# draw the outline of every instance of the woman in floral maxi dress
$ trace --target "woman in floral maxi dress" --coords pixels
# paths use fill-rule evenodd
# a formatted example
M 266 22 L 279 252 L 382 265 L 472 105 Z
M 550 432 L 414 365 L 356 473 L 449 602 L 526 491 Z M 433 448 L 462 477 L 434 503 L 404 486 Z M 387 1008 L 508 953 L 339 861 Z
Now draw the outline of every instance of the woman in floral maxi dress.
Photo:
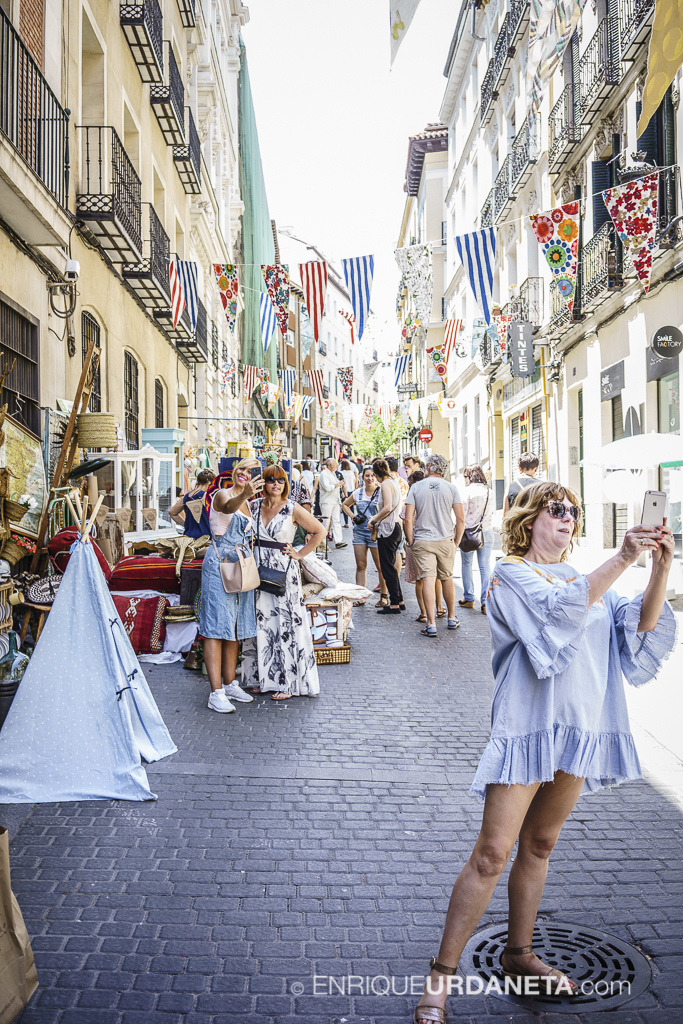
M 315 549 L 324 536 L 325 528 L 298 504 L 288 500 L 288 483 L 286 475 L 279 466 L 267 467 L 264 476 L 264 497 L 253 501 L 252 514 L 261 540 L 260 551 L 255 547 L 256 560 L 266 566 L 287 571 L 285 594 L 277 596 L 258 589 L 256 593 L 256 635 L 243 644 L 242 686 L 254 692 L 272 692 L 272 699 L 280 700 L 295 696 L 316 696 L 320 688 L 311 633 L 304 603 L 299 571 L 292 563 Z M 310 539 L 298 553 L 292 546 L 297 525 L 301 525 Z

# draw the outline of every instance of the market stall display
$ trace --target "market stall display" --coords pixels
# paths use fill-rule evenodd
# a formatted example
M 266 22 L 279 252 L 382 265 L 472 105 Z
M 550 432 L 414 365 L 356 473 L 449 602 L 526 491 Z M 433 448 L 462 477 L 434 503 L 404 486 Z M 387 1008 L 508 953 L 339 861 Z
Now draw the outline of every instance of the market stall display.
M 175 477 L 175 455 L 159 453 L 149 445 L 145 445 L 141 450 L 107 453 L 107 464 L 96 466 L 95 473 L 99 495 L 104 497 L 104 505 L 119 516 L 123 524 L 126 542 L 163 537 L 174 537 L 177 533 L 175 525 L 167 516 L 168 510 L 175 501 L 174 481 Z M 95 464 L 101 462 L 100 453 L 89 453 L 87 460 Z M 157 514 L 155 518 L 149 514 L 153 509 Z

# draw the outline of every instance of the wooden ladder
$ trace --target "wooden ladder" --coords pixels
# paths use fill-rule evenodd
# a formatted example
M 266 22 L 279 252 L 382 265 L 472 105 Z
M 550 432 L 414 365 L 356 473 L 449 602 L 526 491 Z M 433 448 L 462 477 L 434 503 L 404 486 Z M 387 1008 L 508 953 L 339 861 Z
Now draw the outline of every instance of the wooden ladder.
M 46 505 L 41 520 L 35 550 L 29 571 L 35 572 L 38 565 L 48 524 L 48 512 L 51 498 L 56 489 L 62 486 L 62 480 L 67 481 L 78 449 L 76 427 L 76 417 L 87 410 L 94 384 L 95 376 L 99 363 L 101 351 L 93 339 L 90 343 L 85 357 L 74 401 L 66 428 Z

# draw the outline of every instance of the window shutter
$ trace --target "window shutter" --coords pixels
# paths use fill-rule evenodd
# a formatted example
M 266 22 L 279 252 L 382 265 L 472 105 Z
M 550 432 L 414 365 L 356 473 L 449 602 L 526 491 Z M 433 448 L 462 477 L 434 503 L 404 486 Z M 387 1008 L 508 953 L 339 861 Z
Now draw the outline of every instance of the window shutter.
M 539 469 L 542 474 L 545 470 L 545 447 L 543 427 L 543 407 L 541 403 L 532 408 L 531 413 L 531 450 L 539 459 Z
M 637 145 L 638 151 L 645 151 L 646 155 L 645 160 L 649 163 L 658 164 L 659 160 L 658 143 L 658 138 L 659 134 L 658 129 L 659 111 L 656 111 L 650 120 L 642 135 L 638 138 Z M 642 101 L 637 101 L 636 106 L 636 123 L 639 121 L 642 110 Z
M 593 221 L 593 235 L 610 219 L 610 217 L 602 196 L 602 191 L 610 187 L 610 168 L 608 164 L 602 161 L 593 161 L 592 166 Z

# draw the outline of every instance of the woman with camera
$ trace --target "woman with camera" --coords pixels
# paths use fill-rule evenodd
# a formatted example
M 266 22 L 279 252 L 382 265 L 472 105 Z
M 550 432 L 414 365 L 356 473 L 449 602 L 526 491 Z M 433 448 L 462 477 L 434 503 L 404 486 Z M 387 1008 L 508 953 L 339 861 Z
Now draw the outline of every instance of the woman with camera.
M 203 640 L 204 658 L 211 687 L 208 708 L 219 713 L 229 713 L 235 710 L 229 698 L 244 702 L 253 700 L 241 688 L 235 679 L 239 642 L 256 634 L 254 591 L 225 593 L 219 566 L 219 558 L 233 562 L 238 560 L 237 547 L 246 553 L 251 544 L 253 525 L 249 502 L 261 489 L 260 465 L 256 459 L 245 459 L 238 463 L 233 470 L 233 483 L 230 489 L 219 488 L 213 493 L 209 515 L 209 523 L 213 542 L 209 547 L 202 564 L 202 576 L 199 633 Z M 258 470 L 258 476 L 252 480 L 252 468 Z
M 378 607 L 385 605 L 388 601 L 386 585 L 382 576 L 379 559 L 377 540 L 372 538 L 368 520 L 377 513 L 380 493 L 380 486 L 374 474 L 373 468 L 369 465 L 363 468 L 362 485 L 354 490 L 343 503 L 342 508 L 352 519 L 353 527 L 352 539 L 356 564 L 356 584 L 365 587 L 369 549 L 379 576 L 380 588 L 380 600 Z
M 637 687 L 652 679 L 675 645 L 677 623 L 665 596 L 674 553 L 674 538 L 669 527 L 633 526 L 626 532 L 620 551 L 586 576 L 568 564 L 568 555 L 582 528 L 580 497 L 566 487 L 552 482 L 533 482 L 521 492 L 503 520 L 502 541 L 506 556 L 495 564 L 486 601 L 491 632 L 494 685 L 491 734 L 472 785 L 472 793 L 484 800 L 482 827 L 470 857 L 454 883 L 438 955 L 432 960 L 425 990 L 413 1018 L 413 1024 L 444 1023 L 448 988 L 443 977 L 455 975 L 460 955 L 486 909 L 516 844 L 516 855 L 509 875 L 507 941 L 499 956 L 498 973 L 525 986 L 529 977 L 540 994 L 580 995 L 579 983 L 543 961 L 532 945 L 536 917 L 546 881 L 549 858 L 584 786 L 590 792 L 642 777 L 630 727 L 623 680 Z M 611 589 L 623 572 L 648 550 L 652 558 L 651 577 L 644 592 L 630 601 Z
M 256 539 L 254 552 L 257 564 L 269 570 L 270 581 L 256 590 L 256 627 L 251 639 L 243 645 L 242 686 L 254 693 L 273 691 L 271 700 L 285 700 L 293 696 L 317 696 L 320 687 L 311 633 L 304 604 L 300 575 L 296 562 L 316 548 L 325 535 L 325 527 L 299 504 L 289 500 L 289 485 L 286 473 L 280 466 L 269 466 L 263 474 L 264 494 L 252 503 Z M 298 524 L 309 538 L 301 551 L 294 550 L 293 543 Z

